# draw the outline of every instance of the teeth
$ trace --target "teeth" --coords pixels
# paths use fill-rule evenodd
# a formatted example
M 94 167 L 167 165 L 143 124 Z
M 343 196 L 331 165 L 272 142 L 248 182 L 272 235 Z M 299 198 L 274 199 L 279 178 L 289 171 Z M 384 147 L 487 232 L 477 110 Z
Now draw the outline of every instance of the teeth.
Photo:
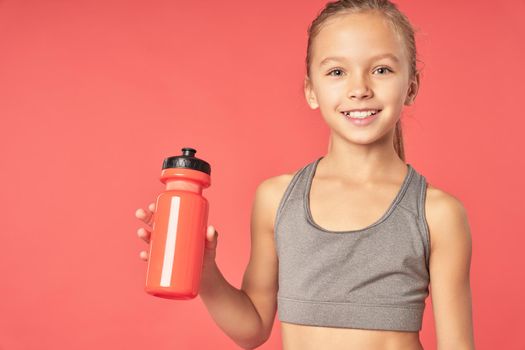
M 368 117 L 377 113 L 379 111 L 375 110 L 370 110 L 372 111 L 353 112 L 347 112 L 349 111 L 344 112 L 343 111 L 344 115 L 349 116 L 353 118 L 358 118 L 362 119 Z

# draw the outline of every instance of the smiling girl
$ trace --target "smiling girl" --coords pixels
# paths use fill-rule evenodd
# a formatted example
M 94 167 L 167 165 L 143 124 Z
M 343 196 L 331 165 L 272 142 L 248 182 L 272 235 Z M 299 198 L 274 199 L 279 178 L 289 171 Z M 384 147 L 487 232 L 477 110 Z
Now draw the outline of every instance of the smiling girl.
M 388 0 L 354 0 L 328 3 L 309 28 L 304 89 L 307 102 L 312 109 L 318 109 L 331 131 L 328 152 L 292 173 L 266 179 L 257 187 L 251 217 L 251 255 L 240 290 L 227 283 L 215 263 L 218 232 L 210 225 L 208 229 L 200 296 L 218 326 L 241 347 L 252 350 L 270 338 L 277 310 L 281 322 L 283 350 L 387 349 L 392 350 L 423 350 L 419 337 L 427 295 L 431 294 L 438 350 L 474 349 L 469 273 L 471 256 L 471 237 L 465 209 L 457 198 L 427 183 L 426 178 L 405 160 L 401 124 L 402 109 L 414 102 L 420 82 L 413 29 L 406 17 Z M 155 208 L 153 202 L 146 210 L 138 209 L 136 215 L 150 226 Z M 139 235 L 148 243 L 151 230 L 139 229 Z M 147 261 L 147 253 L 143 250 L 141 257 Z

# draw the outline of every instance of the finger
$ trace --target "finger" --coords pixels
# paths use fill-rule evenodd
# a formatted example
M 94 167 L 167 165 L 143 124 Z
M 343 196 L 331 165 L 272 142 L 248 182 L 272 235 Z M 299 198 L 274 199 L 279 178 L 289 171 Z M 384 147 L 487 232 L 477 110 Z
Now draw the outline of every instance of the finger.
M 209 241 L 213 241 L 218 235 L 218 233 L 214 227 L 215 226 L 209 225 L 207 229 L 207 238 Z
M 148 255 L 147 251 L 141 251 L 139 254 L 140 259 L 146 261 L 148 260 Z
M 155 212 L 155 208 L 156 206 L 155 202 L 153 202 L 149 204 L 148 207 L 149 211 L 154 212 Z
M 151 226 L 153 225 L 154 218 L 156 207 L 156 206 L 155 202 L 153 202 L 148 205 L 148 209 L 149 213 L 151 213 L 147 222 L 148 225 Z
M 146 242 L 149 243 L 150 243 L 151 232 L 146 229 L 141 227 L 137 231 L 137 235 Z
M 207 227 L 207 230 L 205 246 L 207 249 L 215 250 L 217 245 L 218 233 L 215 228 L 211 225 Z
M 140 219 L 148 225 L 151 226 L 153 222 L 153 212 L 140 208 L 135 212 L 136 217 Z

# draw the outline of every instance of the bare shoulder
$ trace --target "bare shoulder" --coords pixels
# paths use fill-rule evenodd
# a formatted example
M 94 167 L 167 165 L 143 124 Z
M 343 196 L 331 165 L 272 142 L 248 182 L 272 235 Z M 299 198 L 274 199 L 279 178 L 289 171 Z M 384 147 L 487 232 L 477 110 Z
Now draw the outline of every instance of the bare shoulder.
M 296 172 L 286 173 L 264 179 L 258 186 L 256 192 L 256 197 L 259 197 L 261 201 L 265 202 L 267 216 L 266 217 L 267 225 L 273 229 L 275 222 L 274 222 L 279 204 L 287 188 Z
M 431 246 L 432 250 L 444 244 L 460 243 L 457 241 L 463 241 L 468 244 L 470 240 L 470 233 L 466 208 L 459 198 L 441 189 L 428 184 L 425 203 L 425 213 L 427 222 L 429 227 L 431 242 Z

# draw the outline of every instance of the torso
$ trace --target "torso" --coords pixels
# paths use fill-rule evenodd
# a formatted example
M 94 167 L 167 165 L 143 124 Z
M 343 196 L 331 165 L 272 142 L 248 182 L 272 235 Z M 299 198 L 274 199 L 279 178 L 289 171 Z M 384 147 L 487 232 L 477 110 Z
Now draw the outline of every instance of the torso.
M 419 332 L 380 331 L 374 330 L 353 329 L 309 326 L 281 322 L 281 333 L 283 350 L 319 350 L 323 349 L 336 350 L 358 350 L 362 349 L 371 350 L 424 350 L 419 339 Z
M 357 230 L 368 226 L 376 221 L 387 209 L 392 202 L 402 184 L 404 176 L 402 176 L 393 183 L 380 185 L 384 190 L 379 193 L 376 186 L 366 188 L 349 184 L 345 184 L 333 179 L 324 179 L 316 171 L 310 191 L 310 205 L 312 217 L 317 224 L 324 228 L 334 231 Z M 361 349 L 374 350 L 423 350 L 419 337 L 419 332 L 390 331 L 323 327 L 310 326 L 281 322 L 281 333 L 283 345 L 283 350 L 329 350 L 357 350 Z M 287 174 L 285 180 L 281 183 L 283 193 L 293 174 Z M 429 203 L 430 194 L 434 188 L 428 184 L 426 202 Z M 427 203 L 425 210 L 429 210 Z M 343 215 L 342 208 L 346 208 Z

